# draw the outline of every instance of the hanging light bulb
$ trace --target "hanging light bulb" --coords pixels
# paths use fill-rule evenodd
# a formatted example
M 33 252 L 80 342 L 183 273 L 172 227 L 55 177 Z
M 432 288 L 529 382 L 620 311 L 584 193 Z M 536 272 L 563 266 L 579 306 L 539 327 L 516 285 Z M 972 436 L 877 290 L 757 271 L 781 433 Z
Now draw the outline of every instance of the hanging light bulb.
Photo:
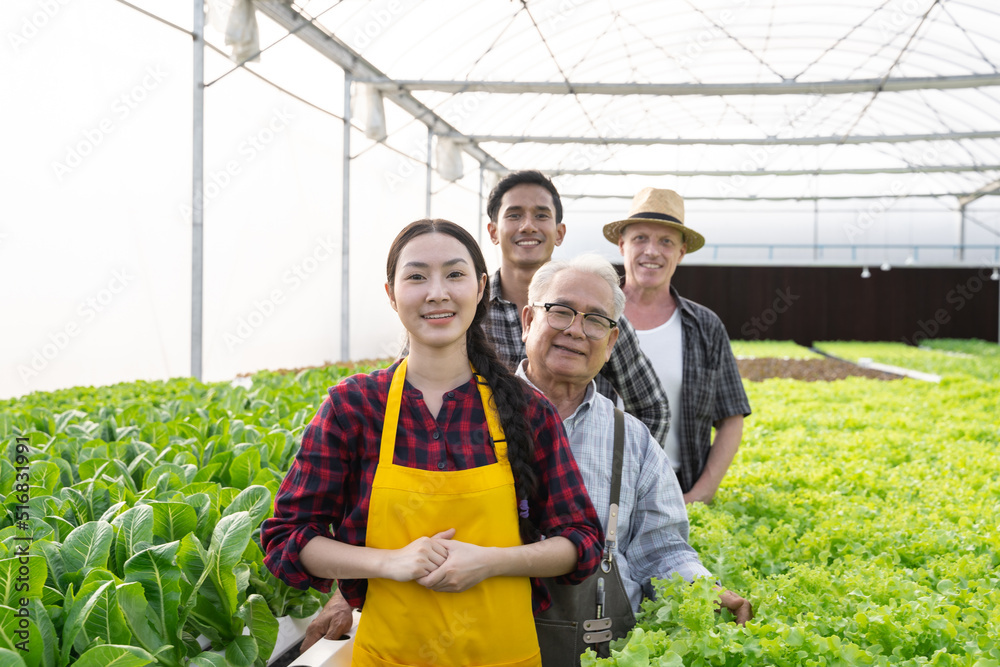
M 861 276 L 864 280 L 865 279 L 869 278 L 871 274 L 868 267 L 866 265 L 861 272 Z
M 908 266 L 912 265 L 915 263 L 915 259 L 912 254 L 905 259 L 904 264 Z
M 883 271 L 887 271 L 891 270 L 891 267 L 890 263 L 886 260 L 881 264 L 880 269 Z
M 990 278 L 994 281 L 1000 281 L 1000 268 L 995 267 L 992 272 Z

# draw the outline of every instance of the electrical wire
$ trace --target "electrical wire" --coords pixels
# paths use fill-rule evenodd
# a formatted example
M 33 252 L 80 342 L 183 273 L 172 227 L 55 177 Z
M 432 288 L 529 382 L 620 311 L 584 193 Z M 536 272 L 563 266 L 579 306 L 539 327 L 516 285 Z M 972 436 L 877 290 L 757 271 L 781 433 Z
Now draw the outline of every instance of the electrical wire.
M 686 0 L 689 7 L 700 14 L 741 49 L 755 59 L 781 81 L 787 80 L 787 78 L 776 70 L 759 55 L 753 50 L 744 45 L 737 37 L 727 30 L 724 25 L 721 25 L 710 17 L 707 13 L 690 0 Z
M 254 71 L 244 67 L 244 71 L 292 98 L 320 112 L 343 122 L 343 117 L 303 98 Z M 185 28 L 153 14 L 125 0 L 116 0 L 116 1 L 193 38 L 195 37 L 193 32 Z M 228 54 L 223 50 L 206 41 L 205 46 L 214 52 L 228 59 Z M 356 129 L 363 132 L 363 129 L 352 125 Z
M 556 56 L 527 4 L 527 0 L 520 0 L 525 10 L 541 40 L 553 63 L 556 67 L 567 86 L 568 91 L 572 94 L 584 116 L 595 133 L 595 136 L 600 137 L 600 132 L 585 106 L 579 96 L 573 89 L 568 77 L 559 62 Z
M 309 24 L 305 23 L 288 32 L 266 47 L 257 51 L 241 61 L 234 67 L 204 85 L 205 89 L 218 82 L 233 72 L 245 67 L 247 63 L 255 60 L 262 54 L 269 50 L 287 38 L 295 34 Z M 337 3 L 324 10 L 319 14 L 312 18 L 313 21 L 338 6 L 344 0 L 339 0 Z
M 974 40 L 967 29 L 959 23 L 949 10 L 946 4 L 941 4 L 941 11 L 948 17 L 956 28 L 961 31 L 963 35 L 972 47 L 978 54 L 983 62 L 992 68 L 994 73 L 1000 71 L 994 63 L 990 61 L 986 55 Z
M 821 52 L 818 56 L 797 74 L 792 77 L 791 80 L 796 80 L 803 75 L 810 69 L 819 63 L 823 58 L 832 53 L 844 42 L 857 31 L 862 28 L 865 24 L 888 6 L 892 0 L 885 0 L 880 6 L 872 10 L 870 14 L 852 27 L 825 50 Z
M 966 211 L 966 220 L 970 221 L 995 236 L 1000 237 L 1000 231 L 995 230 L 986 223 L 978 220 Z
M 240 66 L 234 69 L 241 69 L 284 94 L 321 113 L 344 123 L 344 118 L 336 113 L 323 108 L 316 104 L 307 100 L 254 71 L 248 68 Z M 116 1 L 189 36 L 195 37 L 191 31 L 184 28 L 134 5 L 126 0 L 116 0 Z M 384 142 L 373 142 L 370 146 L 350 158 L 354 159 L 374 147 L 381 145 L 390 151 L 419 164 L 423 164 L 424 160 L 413 156 L 404 151 Z M 211 50 L 224 57 L 228 58 L 226 52 L 206 41 L 205 45 Z M 363 134 L 365 129 L 351 122 L 351 128 Z
M 899 64 L 904 55 L 924 24 L 933 9 L 940 4 L 940 0 L 935 0 L 921 18 L 916 27 L 892 64 L 881 79 L 879 85 L 873 93 L 871 98 L 858 115 L 855 121 L 844 134 L 844 138 L 850 135 L 853 130 L 861 120 L 875 101 L 892 72 Z

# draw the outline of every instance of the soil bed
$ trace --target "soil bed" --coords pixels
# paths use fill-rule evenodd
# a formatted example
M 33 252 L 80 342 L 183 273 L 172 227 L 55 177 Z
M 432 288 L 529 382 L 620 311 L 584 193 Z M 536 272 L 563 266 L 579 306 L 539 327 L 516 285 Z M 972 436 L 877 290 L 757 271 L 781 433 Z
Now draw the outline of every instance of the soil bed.
M 830 381 L 842 379 L 851 376 L 857 376 L 884 381 L 901 379 L 901 376 L 860 367 L 847 362 L 831 359 L 794 359 L 755 358 L 751 359 L 736 359 L 742 378 L 752 381 L 760 381 L 771 378 L 782 378 L 809 381 Z
M 760 381 L 771 378 L 782 378 L 809 381 L 831 381 L 856 376 L 885 381 L 901 379 L 902 376 L 860 367 L 850 363 L 833 359 L 737 358 L 737 363 L 742 378 L 752 381 Z M 374 368 L 387 367 L 394 360 L 382 359 L 358 361 L 349 365 L 353 373 L 366 366 Z M 290 369 L 276 369 L 275 373 L 295 373 L 314 368 L 323 368 L 334 364 Z M 244 373 L 237 377 L 252 376 L 254 373 Z

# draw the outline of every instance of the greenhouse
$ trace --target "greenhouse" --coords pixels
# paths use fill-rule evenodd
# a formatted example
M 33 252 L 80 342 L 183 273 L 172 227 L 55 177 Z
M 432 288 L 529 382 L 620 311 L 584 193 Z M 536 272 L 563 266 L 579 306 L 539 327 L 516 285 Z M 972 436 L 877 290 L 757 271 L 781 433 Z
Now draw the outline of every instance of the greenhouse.
M 1 11 L 0 76 L 10 94 L 0 255 L 10 313 L 4 335 L 0 425 L 0 667 L 335 665 L 347 655 L 360 617 L 343 641 L 323 639 L 298 656 L 303 635 L 330 595 L 291 586 L 270 570 L 261 525 L 275 518 L 275 497 L 330 389 L 354 373 L 377 373 L 397 360 L 414 335 L 381 268 L 395 236 L 413 220 L 452 220 L 480 245 L 490 276 L 506 261 L 488 211 L 489 193 L 510 173 L 537 169 L 557 188 L 565 230 L 552 259 L 598 253 L 629 281 L 626 254 L 605 236 L 605 224 L 626 219 L 644 187 L 673 191 L 683 197 L 679 223 L 704 235 L 704 247 L 683 255 L 670 286 L 720 317 L 750 404 L 735 457 L 713 500 L 686 504 L 691 545 L 720 585 L 753 603 L 753 619 L 742 625 L 717 609 L 715 581 L 655 580 L 630 632 L 585 665 L 1000 665 L 1000 7 L 985 0 L 709 0 L 694 2 L 567 0 L 198 0 L 188 3 L 159 0 L 6 0 Z

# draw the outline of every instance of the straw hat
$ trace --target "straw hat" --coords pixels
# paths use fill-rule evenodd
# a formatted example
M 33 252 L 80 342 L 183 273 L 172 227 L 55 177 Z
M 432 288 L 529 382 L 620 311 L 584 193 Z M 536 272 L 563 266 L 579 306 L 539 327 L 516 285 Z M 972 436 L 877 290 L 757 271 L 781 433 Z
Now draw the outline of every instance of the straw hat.
M 682 233 L 689 253 L 697 251 L 704 245 L 705 239 L 701 234 L 684 225 L 684 199 L 673 190 L 648 187 L 643 189 L 633 198 L 628 218 L 606 224 L 603 229 L 604 236 L 611 242 L 617 245 L 622 232 L 627 225 L 639 222 L 653 223 L 676 229 Z

